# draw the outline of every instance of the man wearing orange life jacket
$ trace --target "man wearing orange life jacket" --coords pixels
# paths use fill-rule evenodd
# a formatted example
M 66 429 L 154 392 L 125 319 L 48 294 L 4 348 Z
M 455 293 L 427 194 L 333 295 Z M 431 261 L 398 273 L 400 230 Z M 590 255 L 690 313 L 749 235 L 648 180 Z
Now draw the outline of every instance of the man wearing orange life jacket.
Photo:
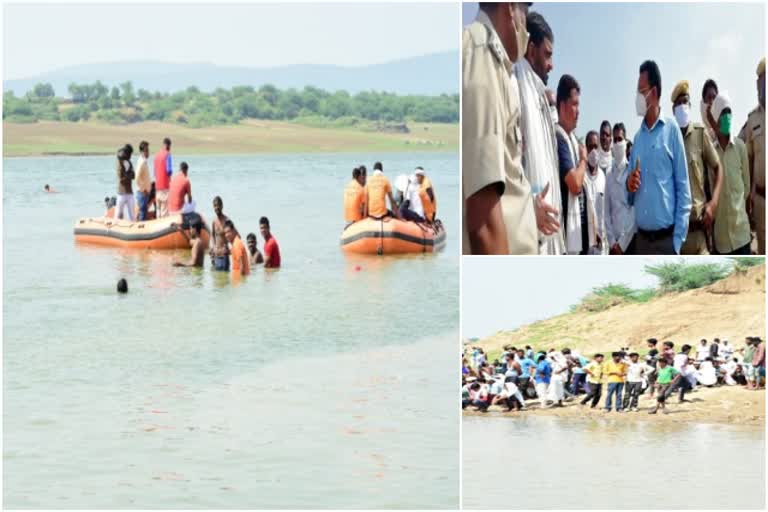
M 426 220 L 431 223 L 435 221 L 436 215 L 437 201 L 431 181 L 425 174 L 424 169 L 420 166 L 416 168 L 415 174 L 418 180 L 420 187 L 420 196 Z
M 397 217 L 397 210 L 390 182 L 383 174 L 383 165 L 379 162 L 374 163 L 374 172 L 372 177 L 366 180 L 365 193 L 365 211 L 366 215 L 375 219 L 380 219 L 389 216 Z M 386 200 L 388 196 L 390 207 L 388 210 Z
M 163 148 L 155 155 L 154 162 L 155 183 L 156 193 L 155 199 L 156 205 L 157 218 L 163 217 L 168 215 L 168 198 L 170 183 L 170 178 L 173 171 L 172 159 L 170 151 L 171 147 L 171 141 L 168 137 L 163 139 Z
M 364 165 L 363 167 L 354 168 L 352 175 L 353 179 L 346 185 L 344 192 L 344 219 L 347 225 L 351 224 L 364 218 L 365 188 L 366 178 Z

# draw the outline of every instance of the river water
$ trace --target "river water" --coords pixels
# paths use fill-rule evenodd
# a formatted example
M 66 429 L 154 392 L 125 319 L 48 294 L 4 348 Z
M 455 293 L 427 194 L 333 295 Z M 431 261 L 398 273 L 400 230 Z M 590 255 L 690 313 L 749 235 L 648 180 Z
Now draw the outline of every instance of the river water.
M 701 510 L 726 509 L 765 509 L 765 446 L 763 429 L 718 425 L 692 424 L 655 424 L 651 421 L 615 424 L 608 420 L 570 420 L 548 417 L 528 417 L 523 415 L 517 418 L 464 416 L 462 425 L 463 463 L 463 501 L 465 509 L 678 509 Z
M 458 426 L 453 374 L 458 335 L 458 156 L 450 154 L 404 153 L 243 156 L 173 156 L 189 163 L 193 195 L 206 219 L 211 219 L 211 199 L 218 194 L 241 233 L 258 232 L 258 217 L 268 215 L 282 252 L 283 268 L 274 274 L 258 270 L 236 288 L 223 274 L 170 267 L 171 260 L 186 255 L 75 246 L 72 231 L 77 217 L 103 214 L 103 196 L 116 194 L 110 157 L 4 159 L 3 260 L 4 507 L 13 508 L 454 508 L 458 506 Z M 422 164 L 434 183 L 448 236 L 446 249 L 438 254 L 396 258 L 344 257 L 339 248 L 342 190 L 354 166 L 381 159 L 390 178 Z M 114 286 L 120 277 L 128 279 L 130 294 L 118 298 Z M 60 194 L 43 194 L 43 184 L 50 183 Z

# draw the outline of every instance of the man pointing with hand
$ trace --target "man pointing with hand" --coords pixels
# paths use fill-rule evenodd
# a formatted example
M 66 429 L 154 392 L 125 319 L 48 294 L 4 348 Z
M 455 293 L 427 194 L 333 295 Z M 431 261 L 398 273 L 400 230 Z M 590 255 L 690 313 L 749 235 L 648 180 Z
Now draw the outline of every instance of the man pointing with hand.
M 661 77 L 657 63 L 649 60 L 640 65 L 636 101 L 637 114 L 644 119 L 635 137 L 630 157 L 630 165 L 633 170 L 627 181 L 630 204 L 634 204 L 637 223 L 636 253 L 644 255 L 651 254 L 679 254 L 687 233 L 692 201 L 683 138 L 679 127 L 674 119 L 662 116 L 660 107 Z

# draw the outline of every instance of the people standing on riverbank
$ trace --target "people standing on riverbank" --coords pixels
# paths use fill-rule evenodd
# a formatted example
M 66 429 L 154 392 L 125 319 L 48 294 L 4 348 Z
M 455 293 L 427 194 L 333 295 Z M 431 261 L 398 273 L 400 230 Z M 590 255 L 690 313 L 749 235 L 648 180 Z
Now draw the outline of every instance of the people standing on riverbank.
M 678 370 L 668 364 L 666 358 L 661 358 L 658 363 L 657 374 L 658 393 L 657 398 L 657 406 L 648 413 L 651 414 L 656 414 L 659 408 L 665 414 L 667 413 L 666 408 L 666 400 L 669 395 L 669 391 L 674 384 L 683 379 Z
M 604 369 L 604 373 L 606 377 L 607 387 L 607 393 L 605 403 L 605 411 L 610 413 L 612 406 L 612 400 L 615 396 L 615 408 L 616 412 L 622 412 L 622 394 L 627 370 L 627 366 L 622 360 L 623 356 L 621 352 L 612 352 L 612 360 L 606 363 Z
M 623 405 L 623 410 L 637 412 L 639 396 L 643 389 L 643 384 L 648 382 L 649 375 L 653 374 L 655 370 L 652 366 L 639 360 L 639 354 L 635 352 L 629 354 L 630 363 L 628 364 L 626 372 L 626 386 Z
M 547 407 L 547 402 L 548 392 L 552 374 L 552 367 L 548 361 L 545 354 L 540 354 L 537 358 L 537 365 L 534 370 L 534 374 L 535 390 L 540 402 L 540 406 L 543 408 Z
M 594 357 L 593 361 L 588 364 L 585 368 L 587 384 L 589 389 L 589 391 L 585 398 L 579 403 L 584 406 L 588 401 L 592 401 L 590 407 L 594 409 L 597 405 L 601 397 L 602 389 L 603 367 L 603 362 L 604 358 L 603 354 L 597 353 Z

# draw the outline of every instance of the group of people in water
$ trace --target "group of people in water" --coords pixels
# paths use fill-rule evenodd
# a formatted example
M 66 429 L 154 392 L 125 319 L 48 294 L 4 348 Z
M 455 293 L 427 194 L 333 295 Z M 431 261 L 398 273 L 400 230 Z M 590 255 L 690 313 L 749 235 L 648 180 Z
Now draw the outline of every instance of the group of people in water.
M 160 151 L 154 156 L 153 165 L 154 181 L 149 169 L 149 143 L 143 140 L 139 145 L 139 156 L 135 169 L 132 162 L 133 148 L 129 143 L 118 150 L 116 168 L 118 192 L 116 197 L 105 198 L 106 213 L 116 219 L 125 219 L 142 221 L 182 214 L 182 225 L 175 225 L 189 240 L 192 254 L 188 261 L 174 261 L 173 266 L 203 267 L 206 252 L 210 257 L 213 268 L 218 271 L 230 272 L 234 275 L 249 275 L 251 267 L 261 264 L 266 268 L 275 269 L 281 266 L 280 250 L 276 238 L 271 234 L 269 218 L 260 217 L 260 233 L 264 240 L 264 252 L 259 251 L 256 234 L 248 233 L 245 245 L 232 220 L 223 213 L 223 200 L 217 195 L 213 201 L 214 218 L 211 227 L 209 248 L 208 238 L 203 236 L 203 231 L 208 231 L 201 217 L 195 213 L 196 204 L 193 199 L 188 164 L 182 161 L 177 171 L 173 171 L 170 139 L 165 137 Z M 134 197 L 133 182 L 137 189 Z M 154 205 L 154 211 L 149 210 Z
M 526 400 L 538 400 L 540 408 L 563 407 L 565 402 L 577 400 L 581 406 L 597 407 L 603 394 L 603 384 L 607 391 L 602 409 L 607 413 L 638 412 L 640 395 L 646 395 L 653 403 L 648 414 L 666 413 L 666 402 L 672 394 L 679 392 L 679 402 L 686 402 L 685 394 L 699 386 L 740 385 L 750 390 L 765 389 L 765 342 L 759 337 L 746 337 L 744 347 L 736 349 L 726 340 L 713 339 L 712 343 L 703 338 L 695 348 L 685 343 L 677 352 L 673 341 L 663 341 L 660 351 L 658 339 L 647 339 L 647 353 L 643 356 L 626 346 L 612 353 L 608 361 L 603 354 L 597 353 L 590 359 L 569 348 L 558 350 L 536 351 L 527 344 L 524 349 L 506 345 L 500 358 L 489 364 L 482 348 L 474 347 L 468 355 L 466 348 L 462 358 L 462 409 L 471 406 L 486 413 L 491 405 L 499 405 L 509 411 L 526 409 Z
M 436 218 L 437 200 L 434 188 L 423 167 L 417 167 L 412 174 L 399 181 L 394 188 L 383 172 L 382 162 L 376 162 L 373 167 L 372 177 L 367 177 L 367 168 L 363 165 L 353 169 L 352 179 L 346 186 L 344 192 L 344 219 L 347 226 L 366 218 L 381 219 L 389 217 L 426 224 L 438 228 L 440 223 Z

